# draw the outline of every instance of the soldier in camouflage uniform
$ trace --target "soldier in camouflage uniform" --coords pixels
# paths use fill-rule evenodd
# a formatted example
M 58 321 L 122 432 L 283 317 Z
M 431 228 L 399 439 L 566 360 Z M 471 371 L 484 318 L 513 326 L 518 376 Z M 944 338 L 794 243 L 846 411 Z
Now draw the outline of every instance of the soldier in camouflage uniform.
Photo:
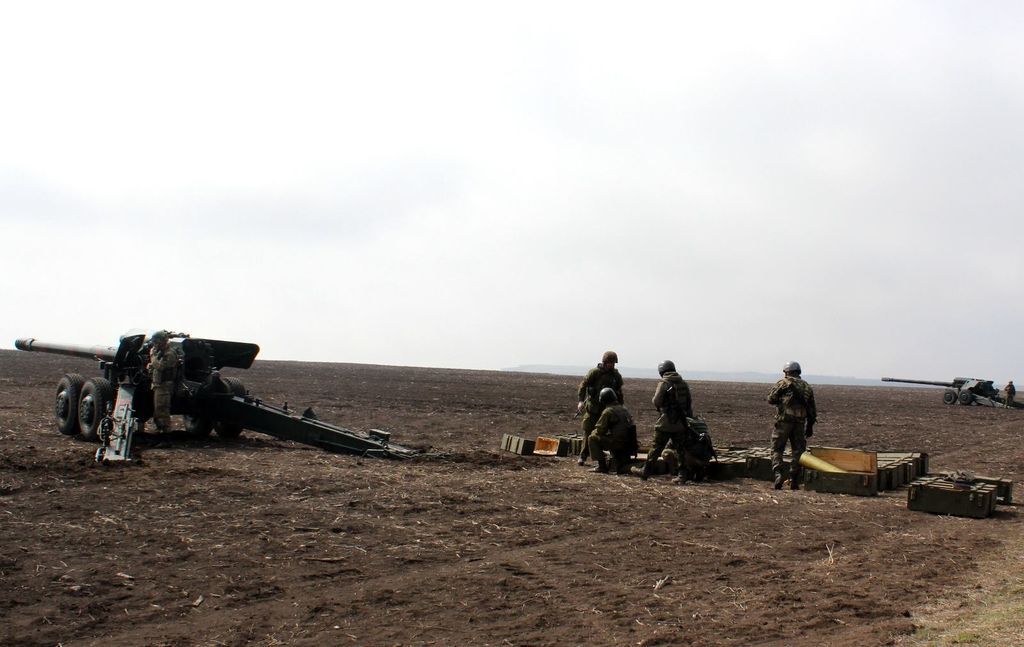
M 1004 408 L 1013 408 L 1016 390 L 1012 380 L 1009 380 L 1004 389 Z
M 682 456 L 689 430 L 686 418 L 693 417 L 691 396 L 689 386 L 676 371 L 675 363 L 670 360 L 665 360 L 658 365 L 658 371 L 661 378 L 653 398 L 653 404 L 661 414 L 656 424 L 653 442 L 643 469 L 641 478 L 646 479 L 652 472 L 654 464 L 671 439 L 673 448 Z M 680 472 L 676 481 L 681 482 L 686 480 L 681 460 L 678 465 Z
M 622 393 L 623 381 L 621 374 L 615 369 L 615 365 L 618 361 L 617 354 L 613 351 L 608 351 L 603 354 L 601 362 L 597 367 L 590 370 L 579 385 L 577 414 L 583 413 L 582 427 L 583 445 L 578 461 L 579 465 L 584 465 L 589 454 L 588 449 L 588 440 L 591 433 L 594 429 L 604 407 L 598 403 L 598 397 L 603 388 L 610 388 L 616 393 L 618 403 L 623 405 L 624 401 Z
M 608 473 L 609 467 L 603 451 L 607 450 L 615 461 L 617 474 L 629 474 L 629 457 L 635 444 L 635 425 L 631 414 L 618 401 L 618 395 L 611 387 L 605 387 L 599 393 L 598 402 L 603 408 L 593 430 L 589 435 L 588 446 L 591 456 L 598 464 L 592 471 L 600 473 Z
M 802 470 L 799 461 L 806 448 L 806 439 L 812 436 L 817 413 L 812 386 L 800 378 L 801 368 L 798 362 L 787 362 L 783 368 L 784 378 L 778 381 L 771 390 L 766 400 L 777 407 L 774 429 L 771 437 L 772 451 L 772 466 L 774 474 L 774 486 L 776 490 L 781 489 L 784 481 L 782 474 L 783 456 L 787 441 L 791 444 L 792 462 L 790 466 L 790 485 L 793 490 L 799 489 L 799 480 Z
M 158 331 L 151 336 L 151 344 L 148 368 L 152 383 L 154 409 L 153 414 L 153 421 L 159 431 L 168 431 L 170 427 L 170 406 L 176 383 L 181 356 L 177 348 L 171 346 L 169 334 L 165 331 Z

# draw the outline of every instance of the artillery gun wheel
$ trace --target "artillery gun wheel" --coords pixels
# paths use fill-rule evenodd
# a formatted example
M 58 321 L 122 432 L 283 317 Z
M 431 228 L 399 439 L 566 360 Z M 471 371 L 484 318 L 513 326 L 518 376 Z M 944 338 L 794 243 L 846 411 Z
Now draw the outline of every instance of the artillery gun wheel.
M 971 392 L 967 391 L 961 391 L 958 398 L 961 405 L 969 405 L 973 403 L 974 396 Z
M 214 423 L 214 429 L 219 437 L 227 439 L 233 439 L 238 437 L 244 428 L 241 424 L 218 421 Z M 233 394 L 238 397 L 243 397 L 246 393 L 246 389 L 243 383 L 239 379 L 231 377 L 226 377 L 221 379 L 230 389 Z
M 80 432 L 78 414 L 79 401 L 84 379 L 80 374 L 65 374 L 58 383 L 55 404 L 55 416 L 59 433 L 66 435 L 76 435 Z
M 82 389 L 78 407 L 78 420 L 83 439 L 96 442 L 99 438 L 100 421 L 105 417 L 108 405 L 113 404 L 114 398 L 114 389 L 110 382 L 103 378 L 93 378 L 86 381 Z
M 946 390 L 943 395 L 943 402 L 947 405 L 954 405 L 958 400 L 958 395 L 956 391 L 952 390 Z
M 198 438 L 208 436 L 213 428 L 214 424 L 212 420 L 205 416 L 198 416 L 184 415 L 183 418 L 186 434 Z

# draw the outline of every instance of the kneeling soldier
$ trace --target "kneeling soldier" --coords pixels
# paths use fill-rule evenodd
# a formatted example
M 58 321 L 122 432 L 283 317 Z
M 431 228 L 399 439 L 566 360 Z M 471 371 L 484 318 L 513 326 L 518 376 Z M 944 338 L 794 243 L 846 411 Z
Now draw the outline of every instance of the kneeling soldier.
M 632 450 L 631 444 L 635 444 L 635 425 L 631 415 L 625 407 L 618 403 L 618 396 L 614 389 L 606 387 L 600 391 L 598 402 L 604 407 L 594 429 L 589 436 L 588 445 L 590 455 L 598 464 L 592 471 L 607 474 L 609 467 L 603 451 L 607 450 L 615 460 L 616 470 L 619 474 L 629 473 L 629 456 Z

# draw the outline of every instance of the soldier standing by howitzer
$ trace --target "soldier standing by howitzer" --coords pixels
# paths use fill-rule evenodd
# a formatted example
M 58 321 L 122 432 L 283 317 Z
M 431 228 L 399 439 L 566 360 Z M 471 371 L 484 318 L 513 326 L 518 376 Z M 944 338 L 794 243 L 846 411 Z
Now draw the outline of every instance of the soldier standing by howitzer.
M 609 473 L 609 467 L 603 451 L 607 450 L 612 455 L 617 474 L 628 474 L 630 458 L 635 452 L 636 444 L 636 429 L 632 416 L 625 407 L 618 403 L 618 396 L 612 388 L 606 387 L 599 392 L 598 401 L 603 408 L 594 429 L 590 434 L 588 441 L 588 447 L 591 457 L 597 462 L 597 466 L 591 471 L 601 473 Z
M 783 456 L 787 441 L 791 444 L 792 460 L 790 467 L 790 485 L 793 490 L 799 489 L 799 478 L 801 474 L 800 458 L 806 449 L 806 439 L 812 436 L 817 413 L 812 386 L 800 378 L 801 370 L 799 363 L 791 361 L 783 366 L 784 378 L 778 381 L 771 390 L 767 399 L 770 404 L 776 405 L 777 409 L 774 428 L 771 438 L 772 450 L 772 465 L 774 476 L 774 486 L 776 490 L 781 489 L 784 481 L 782 473 Z
M 582 424 L 583 446 L 578 461 L 579 465 L 584 465 L 589 452 L 588 448 L 589 436 L 594 429 L 604 408 L 598 401 L 601 391 L 606 388 L 613 389 L 619 405 L 624 403 L 622 392 L 623 380 L 619 372 L 615 369 L 615 365 L 618 361 L 617 354 L 613 351 L 607 351 L 602 356 L 601 363 L 589 371 L 580 384 L 578 391 L 578 398 L 577 415 L 583 414 Z
M 670 360 L 665 360 L 658 365 L 658 371 L 661 378 L 653 398 L 653 404 L 661 414 L 656 424 L 653 442 L 644 465 L 641 478 L 646 480 L 653 471 L 655 463 L 670 440 L 679 457 L 682 458 L 689 430 L 687 419 L 693 417 L 691 392 L 688 385 L 676 371 L 675 363 Z M 680 460 L 678 464 L 678 474 L 674 482 L 683 483 L 686 479 L 684 461 Z
M 149 338 L 151 343 L 148 368 L 152 386 L 154 410 L 153 415 L 153 421 L 159 431 L 170 431 L 170 407 L 175 388 L 181 356 L 178 350 L 170 345 L 170 338 L 167 331 L 157 331 Z
M 1016 390 L 1012 380 L 1009 380 L 1004 389 L 1004 408 L 1013 408 Z

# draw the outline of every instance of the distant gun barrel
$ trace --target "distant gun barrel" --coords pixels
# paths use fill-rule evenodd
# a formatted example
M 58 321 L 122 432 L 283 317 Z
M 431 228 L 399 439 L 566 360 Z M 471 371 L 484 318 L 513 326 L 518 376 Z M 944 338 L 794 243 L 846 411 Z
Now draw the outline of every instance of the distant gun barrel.
M 916 384 L 936 386 L 951 388 L 956 388 L 956 385 L 952 382 L 929 381 L 887 377 L 882 377 L 880 381 L 888 382 L 892 382 Z
M 42 342 L 32 338 L 23 338 L 15 340 L 15 348 L 24 351 L 48 353 L 108 361 L 113 361 L 117 352 L 117 348 L 101 346 L 84 346 L 69 344 Z

